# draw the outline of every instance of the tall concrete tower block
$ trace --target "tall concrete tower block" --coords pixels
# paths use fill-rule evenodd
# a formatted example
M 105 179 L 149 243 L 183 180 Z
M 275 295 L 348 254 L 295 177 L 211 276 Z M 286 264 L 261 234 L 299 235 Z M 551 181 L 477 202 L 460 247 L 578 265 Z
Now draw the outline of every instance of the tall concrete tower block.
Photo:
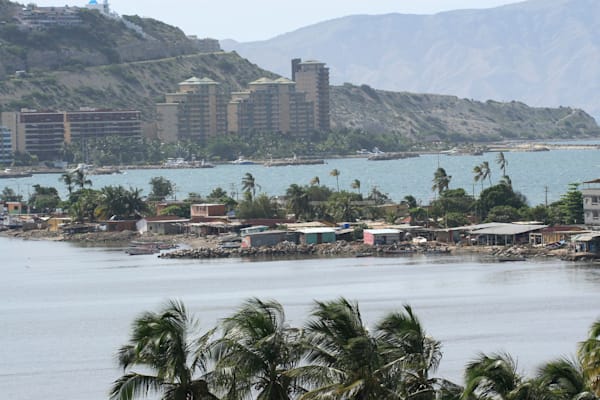
M 313 102 L 314 112 L 314 121 L 315 129 L 322 131 L 330 131 L 330 99 L 329 70 L 323 62 L 313 60 L 301 61 L 301 59 L 292 59 L 292 80 L 296 82 L 296 91 L 306 93 L 306 100 Z

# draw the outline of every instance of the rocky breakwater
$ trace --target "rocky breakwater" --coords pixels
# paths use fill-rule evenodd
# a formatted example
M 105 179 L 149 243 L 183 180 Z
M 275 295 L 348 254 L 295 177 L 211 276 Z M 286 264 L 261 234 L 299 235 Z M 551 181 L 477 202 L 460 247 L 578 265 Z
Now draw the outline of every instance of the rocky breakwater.
M 210 248 L 204 247 L 188 249 L 182 249 L 163 253 L 158 256 L 164 258 L 204 259 L 234 257 L 272 257 L 301 256 L 344 256 L 348 257 L 357 256 L 378 256 L 395 255 L 428 252 L 436 253 L 439 252 L 450 252 L 447 247 L 443 248 L 438 246 L 423 247 L 407 245 L 396 245 L 372 246 L 354 242 L 338 241 L 334 243 L 322 244 L 297 244 L 289 242 L 283 242 L 273 246 L 269 246 L 246 248 Z

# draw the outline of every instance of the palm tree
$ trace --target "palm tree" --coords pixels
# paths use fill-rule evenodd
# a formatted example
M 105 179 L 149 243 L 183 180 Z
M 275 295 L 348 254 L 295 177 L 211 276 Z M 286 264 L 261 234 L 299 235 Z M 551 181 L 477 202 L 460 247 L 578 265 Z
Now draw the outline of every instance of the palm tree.
M 294 214 L 297 220 L 303 216 L 309 214 L 310 210 L 310 204 L 308 195 L 307 191 L 303 188 L 296 184 L 292 184 L 286 191 L 286 196 L 288 203 L 288 207 Z
M 316 186 L 320 185 L 320 180 L 318 176 L 316 176 L 311 179 L 310 184 L 311 186 L 315 186 L 316 184 Z
M 506 176 L 506 167 L 508 166 L 508 162 L 505 157 L 503 152 L 499 152 L 497 156 L 496 161 L 502 171 L 503 176 Z
M 314 389 L 302 396 L 301 399 L 324 399 L 328 398 L 339 399 L 391 399 L 396 398 L 390 390 L 383 385 L 380 368 L 384 365 L 377 348 L 377 343 L 363 323 L 358 305 L 341 298 L 337 300 L 326 302 L 317 302 L 312 313 L 313 319 L 306 325 L 308 351 L 306 360 L 311 364 L 297 369 L 295 373 L 302 377 L 302 381 L 311 385 Z
M 482 176 L 483 178 L 483 172 L 480 165 L 476 165 L 473 169 L 474 177 L 474 181 L 477 182 L 481 181 L 481 187 L 483 192 L 483 181 Z
M 251 193 L 253 199 L 255 196 L 257 186 L 260 190 L 260 185 L 256 184 L 255 179 L 251 173 L 246 173 L 243 178 L 242 181 L 242 189 L 247 193 Z
M 481 165 L 482 176 L 482 180 L 488 179 L 491 187 L 492 182 L 491 181 L 491 170 L 488 161 L 484 161 Z
M 332 176 L 336 178 L 337 190 L 339 193 L 339 181 L 340 171 L 337 169 L 332 169 L 334 170 L 330 171 L 330 176 Z
M 356 179 L 351 183 L 351 185 L 352 189 L 356 189 L 359 194 L 360 192 L 361 184 L 360 180 Z
M 303 392 L 296 384 L 296 380 L 287 373 L 297 366 L 302 354 L 301 335 L 300 330 L 289 327 L 285 320 L 284 308 L 275 301 L 264 301 L 254 298 L 249 300 L 233 315 L 222 322 L 223 338 L 215 342 L 213 352 L 217 360 L 215 371 L 216 379 L 226 391 L 228 398 L 248 398 L 255 389 L 259 400 L 289 400 L 296 393 Z
M 480 354 L 477 359 L 473 360 L 467 365 L 465 373 L 465 387 L 462 397 L 463 400 L 472 399 L 484 399 L 511 400 L 511 394 L 519 388 L 523 381 L 522 377 L 517 372 L 516 368 L 516 363 L 509 354 L 493 354 L 489 356 L 485 354 Z
M 452 177 L 448 176 L 444 168 L 438 167 L 434 174 L 433 182 L 432 191 L 437 191 L 440 196 L 443 192 L 448 189 L 450 181 Z
M 587 382 L 581 364 L 577 361 L 563 358 L 546 363 L 538 369 L 537 377 L 543 387 L 544 387 L 551 393 L 555 399 L 566 400 L 595 400 L 596 397 L 587 384 Z
M 131 337 L 128 344 L 124 345 L 118 352 L 118 361 L 125 374 L 114 382 L 110 395 L 113 400 L 129 400 L 140 397 L 146 397 L 151 393 L 161 394 L 163 400 L 191 400 L 218 399 L 209 391 L 208 382 L 201 376 L 206 373 L 207 351 L 208 342 L 212 331 L 197 339 L 190 338 L 197 326 L 196 322 L 189 316 L 183 303 L 176 301 L 169 301 L 159 313 L 147 312 L 135 319 Z M 139 367 L 143 372 L 134 371 L 134 367 Z
M 405 398 L 434 399 L 436 395 L 435 385 L 444 384 L 443 381 L 429 377 L 429 373 L 437 369 L 442 356 L 440 342 L 427 335 L 418 319 L 409 305 L 405 305 L 403 311 L 390 313 L 379 323 L 377 328 L 379 333 L 378 338 L 381 343 L 381 350 L 385 355 L 386 361 L 393 362 L 400 360 L 402 375 L 402 391 Z
M 69 195 L 70 198 L 74 187 L 74 185 L 72 173 L 68 172 L 64 172 L 60 177 L 59 180 L 65 183 L 65 186 L 66 184 Z
M 600 320 L 597 320 L 590 329 L 587 339 L 579 344 L 578 351 L 578 357 L 580 361 L 585 378 L 588 382 L 589 387 L 593 390 L 596 396 L 600 397 Z
M 74 171 L 73 184 L 78 187 L 81 191 L 86 186 L 92 186 L 92 181 L 89 179 L 87 179 L 87 176 L 83 167 L 79 167 L 81 168 L 78 168 Z

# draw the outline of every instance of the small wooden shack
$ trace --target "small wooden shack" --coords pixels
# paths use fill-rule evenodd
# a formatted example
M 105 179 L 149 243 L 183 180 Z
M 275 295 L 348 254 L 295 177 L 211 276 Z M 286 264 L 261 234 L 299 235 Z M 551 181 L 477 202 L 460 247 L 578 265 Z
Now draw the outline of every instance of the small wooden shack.
M 332 243 L 336 241 L 335 229 L 331 228 L 305 228 L 297 231 L 300 235 L 299 239 L 300 243 L 305 244 L 311 244 Z
M 399 229 L 367 229 L 363 231 L 363 243 L 370 245 L 386 245 L 396 243 L 400 241 L 402 233 Z

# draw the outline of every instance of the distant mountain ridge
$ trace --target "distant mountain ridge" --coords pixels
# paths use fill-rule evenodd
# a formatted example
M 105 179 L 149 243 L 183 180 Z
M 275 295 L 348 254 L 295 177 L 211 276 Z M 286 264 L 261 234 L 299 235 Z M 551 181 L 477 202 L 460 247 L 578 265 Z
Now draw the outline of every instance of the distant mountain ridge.
M 600 0 L 532 0 L 490 9 L 453 11 L 432 15 L 412 15 L 392 14 L 372 16 L 365 15 L 349 16 L 312 25 L 265 41 L 240 43 L 228 40 L 222 42 L 223 49 L 234 50 L 251 61 L 282 75 L 289 76 L 289 59 L 300 55 L 304 58 L 314 58 L 326 62 L 331 70 L 331 79 L 334 84 L 349 82 L 360 84 L 364 83 L 379 89 L 425 93 L 440 93 L 481 100 L 521 101 L 534 106 L 553 107 L 564 105 L 582 108 L 596 117 L 600 115 Z

